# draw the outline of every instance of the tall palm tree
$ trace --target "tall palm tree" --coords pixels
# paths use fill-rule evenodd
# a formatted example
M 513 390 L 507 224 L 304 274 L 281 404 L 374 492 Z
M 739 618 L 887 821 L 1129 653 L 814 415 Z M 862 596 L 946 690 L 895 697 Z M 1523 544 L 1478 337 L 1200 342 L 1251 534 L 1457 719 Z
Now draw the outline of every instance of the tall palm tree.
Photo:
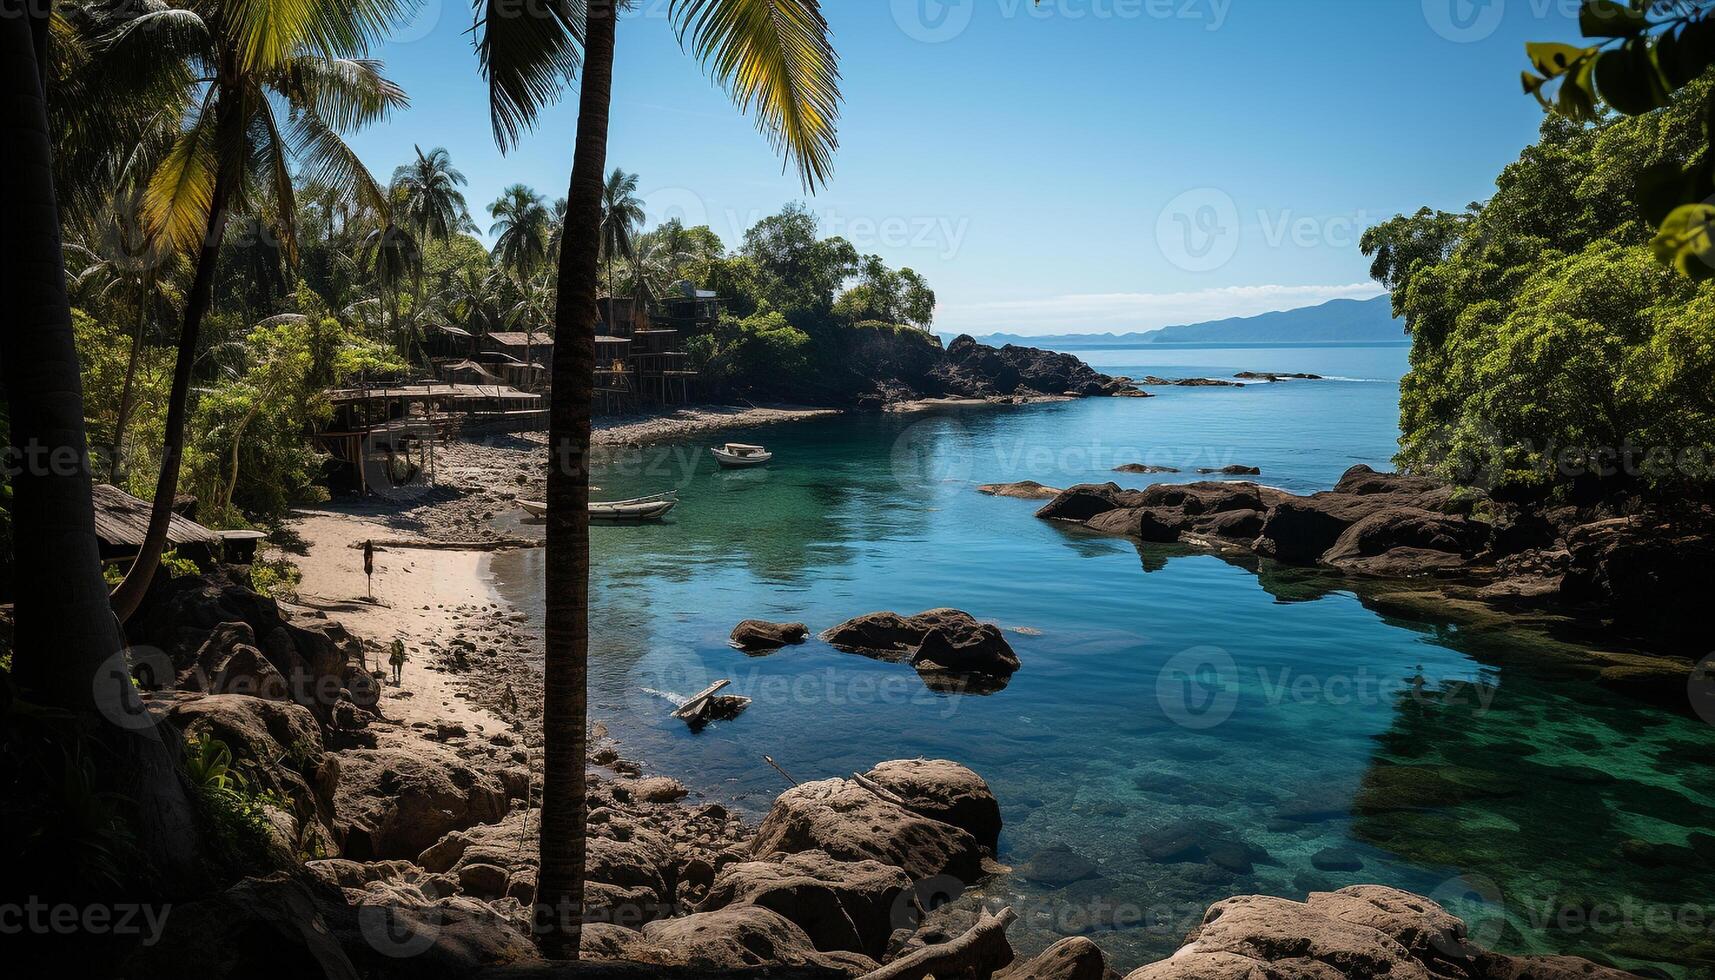
M 0 335 L 0 370 L 4 378 L 10 441 L 18 466 L 11 478 L 15 554 L 29 557 L 30 573 L 15 580 L 13 679 L 32 701 L 70 714 L 114 750 L 102 769 L 102 791 L 120 794 L 130 805 L 143 847 L 152 855 L 166 894 L 196 874 L 197 839 L 193 814 L 166 741 L 100 722 L 133 695 L 128 675 L 108 670 L 122 650 L 121 636 L 108 605 L 95 532 L 81 383 L 63 264 L 46 93 L 51 34 L 57 30 L 52 4 L 43 0 L 0 0 L 0 133 L 0 174 L 0 306 L 8 316 Z
M 407 278 L 415 274 L 420 277 L 421 261 L 420 244 L 409 230 L 390 222 L 371 231 L 359 245 L 358 258 L 361 267 L 368 271 L 389 300 L 389 323 L 402 357 L 409 363 L 414 332 L 409 325 L 400 327 L 399 300 L 401 287 Z
M 158 7 L 128 22 L 114 34 L 102 54 L 118 69 L 165 60 L 190 63 L 203 90 L 181 122 L 174 142 L 149 181 L 144 207 L 151 229 L 196 256 L 194 278 L 186 300 L 166 423 L 162 462 L 144 545 L 113 598 L 114 611 L 124 620 L 138 607 L 160 561 L 182 460 L 192 371 L 202 320 L 210 304 L 218 253 L 231 209 L 251 210 L 261 187 L 274 199 L 287 262 L 296 261 L 294 175 L 345 188 L 385 216 L 389 204 L 383 191 L 341 135 L 384 118 L 408 100 L 365 54 L 409 8 L 407 0 L 276 0 L 264 8 L 246 0 L 199 0 L 194 7 Z
M 545 955 L 576 959 L 580 940 L 586 840 L 585 805 L 589 564 L 589 455 L 595 360 L 596 295 L 600 277 L 601 222 L 618 3 L 614 0 L 584 0 L 583 52 L 578 124 L 559 262 L 555 317 L 557 338 L 550 408 L 544 694 L 544 778 L 537 905 L 556 911 L 537 938 Z M 755 110 L 760 129 L 795 162 L 806 188 L 812 190 L 830 173 L 839 103 L 837 62 L 818 0 L 672 0 L 670 10 L 679 38 L 729 91 L 740 110 Z M 504 146 L 550 97 L 557 78 L 544 68 L 560 34 L 552 21 L 537 26 L 550 35 L 550 43 L 496 46 L 490 17 L 490 35 L 476 40 L 489 82 L 495 129 Z M 501 81 L 521 77 L 550 86 L 523 87 L 533 101 L 521 101 Z M 578 24 L 569 20 L 565 32 L 575 38 Z
M 413 295 L 410 329 L 414 336 L 419 333 L 424 300 L 422 248 L 432 241 L 447 241 L 452 235 L 476 230 L 463 194 L 458 188 L 466 184 L 466 177 L 452 165 L 447 149 L 437 147 L 425 154 L 419 146 L 414 146 L 416 160 L 396 168 L 393 176 L 392 193 L 402 224 L 411 231 L 420 247 L 413 268 Z
M 551 234 L 551 217 L 543 196 L 524 184 L 514 184 L 507 188 L 487 209 L 495 220 L 489 231 L 496 239 L 492 255 L 497 265 L 522 285 L 546 262 Z
M 603 187 L 602 196 L 600 230 L 601 251 L 606 264 L 608 294 L 614 295 L 614 265 L 616 257 L 630 261 L 635 257 L 634 242 L 636 231 L 646 218 L 643 203 L 636 195 L 639 175 L 629 174 L 615 167 Z

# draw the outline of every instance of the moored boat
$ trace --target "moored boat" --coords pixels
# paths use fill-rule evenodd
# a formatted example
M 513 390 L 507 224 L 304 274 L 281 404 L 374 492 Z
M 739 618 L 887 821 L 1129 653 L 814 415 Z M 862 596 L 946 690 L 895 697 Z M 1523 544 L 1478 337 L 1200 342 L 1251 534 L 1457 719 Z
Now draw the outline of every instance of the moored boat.
M 679 504 L 677 490 L 673 490 L 628 500 L 599 502 L 591 501 L 589 505 L 589 513 L 592 520 L 618 521 L 635 520 L 653 520 L 664 516 Z M 517 500 L 519 507 L 534 518 L 544 518 L 549 506 L 543 501 Z
M 761 446 L 736 443 L 728 443 L 723 446 L 711 448 L 710 452 L 721 466 L 731 468 L 742 468 L 762 465 L 772 459 L 773 454 Z

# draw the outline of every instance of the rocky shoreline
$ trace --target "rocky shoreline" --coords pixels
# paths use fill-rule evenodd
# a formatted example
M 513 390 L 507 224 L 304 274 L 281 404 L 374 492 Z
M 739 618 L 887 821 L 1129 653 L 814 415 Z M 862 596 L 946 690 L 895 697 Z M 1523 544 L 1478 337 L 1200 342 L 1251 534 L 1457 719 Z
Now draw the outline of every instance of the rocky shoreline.
M 1363 465 L 1352 467 L 1330 491 L 1301 496 L 1253 482 L 1158 484 L 1134 491 L 1110 482 L 1058 490 L 1036 516 L 1150 544 L 1187 546 L 1253 565 L 1267 578 L 1278 569 L 1299 568 L 1328 576 L 1379 608 L 1482 623 L 1500 618 L 1554 618 L 1605 639 L 1615 648 L 1581 655 L 1595 681 L 1612 689 L 1686 712 L 1686 682 L 1696 658 L 1703 655 L 1706 629 L 1697 597 L 1715 594 L 1715 516 L 1705 506 L 1669 516 L 1637 500 L 1608 500 L 1580 506 L 1503 501 L 1422 478 L 1374 471 Z M 1034 485 L 1001 485 L 982 489 L 994 496 L 1046 497 L 1049 489 Z

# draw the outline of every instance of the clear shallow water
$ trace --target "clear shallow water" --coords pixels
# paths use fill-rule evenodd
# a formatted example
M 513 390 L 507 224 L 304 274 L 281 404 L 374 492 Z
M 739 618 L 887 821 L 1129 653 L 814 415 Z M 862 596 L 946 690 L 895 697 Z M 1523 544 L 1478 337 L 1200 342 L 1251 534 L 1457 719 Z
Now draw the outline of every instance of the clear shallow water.
M 1311 890 L 1378 881 L 1434 895 L 1468 916 L 1477 939 L 1514 951 L 1570 951 L 1627 964 L 1700 964 L 1672 974 L 1701 977 L 1714 960 L 1707 909 L 1715 889 L 1707 861 L 1648 867 L 1629 840 L 1682 845 L 1713 826 L 1715 737 L 1706 726 L 1617 699 L 1536 662 L 1533 637 L 1380 615 L 1336 579 L 1086 534 L 1033 519 L 1036 503 L 978 495 L 976 484 L 1029 478 L 1053 485 L 1113 479 L 1127 486 L 1199 476 L 1118 476 L 1114 465 L 1260 466 L 1263 482 L 1300 492 L 1327 488 L 1354 462 L 1386 467 L 1396 436 L 1397 379 L 1405 368 L 1404 348 L 1080 351 L 1109 373 L 1226 377 L 1239 370 L 1306 371 L 1353 380 L 1159 391 L 1160 397 L 811 422 L 616 455 L 596 479 L 610 499 L 679 485 L 684 502 L 667 524 L 595 530 L 591 708 L 633 755 L 717 800 L 759 816 L 785 784 L 764 753 L 800 781 L 861 771 L 880 760 L 921 755 L 959 760 L 989 780 L 1003 804 L 1002 860 L 1025 869 L 985 886 L 1024 912 L 1014 942 L 1035 949 L 1066 933 L 1091 933 L 1122 969 L 1169 954 L 1211 900 L 1257 891 L 1299 898 Z M 725 635 L 740 618 L 805 620 L 815 631 L 871 610 L 913 611 L 953 605 L 1002 624 L 1025 666 L 1002 692 L 986 696 L 933 693 L 907 667 L 840 653 L 817 641 L 757 659 L 728 648 Z M 740 719 L 691 734 L 649 690 L 688 694 L 723 676 L 756 702 Z M 1047 846 L 1065 846 L 1095 864 L 1085 879 L 1058 887 L 1028 879 L 1028 859 Z M 778 455 L 766 470 L 719 471 L 706 446 L 728 439 L 764 442 Z M 539 617 L 540 552 L 498 556 L 494 567 Z M 1169 828 L 1222 860 L 1150 860 Z

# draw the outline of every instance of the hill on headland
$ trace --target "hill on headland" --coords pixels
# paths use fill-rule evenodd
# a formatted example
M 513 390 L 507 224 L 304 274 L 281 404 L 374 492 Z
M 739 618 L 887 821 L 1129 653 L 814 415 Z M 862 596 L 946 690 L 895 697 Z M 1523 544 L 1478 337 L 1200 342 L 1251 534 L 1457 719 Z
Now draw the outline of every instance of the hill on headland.
M 988 344 L 1025 344 L 1056 349 L 1103 348 L 1164 344 L 1271 343 L 1320 343 L 1337 344 L 1408 343 L 1401 324 L 1392 317 L 1389 297 L 1384 295 L 1366 300 L 1338 299 L 1317 306 L 1130 333 L 1072 334 L 1022 337 L 1005 333 L 978 338 Z

